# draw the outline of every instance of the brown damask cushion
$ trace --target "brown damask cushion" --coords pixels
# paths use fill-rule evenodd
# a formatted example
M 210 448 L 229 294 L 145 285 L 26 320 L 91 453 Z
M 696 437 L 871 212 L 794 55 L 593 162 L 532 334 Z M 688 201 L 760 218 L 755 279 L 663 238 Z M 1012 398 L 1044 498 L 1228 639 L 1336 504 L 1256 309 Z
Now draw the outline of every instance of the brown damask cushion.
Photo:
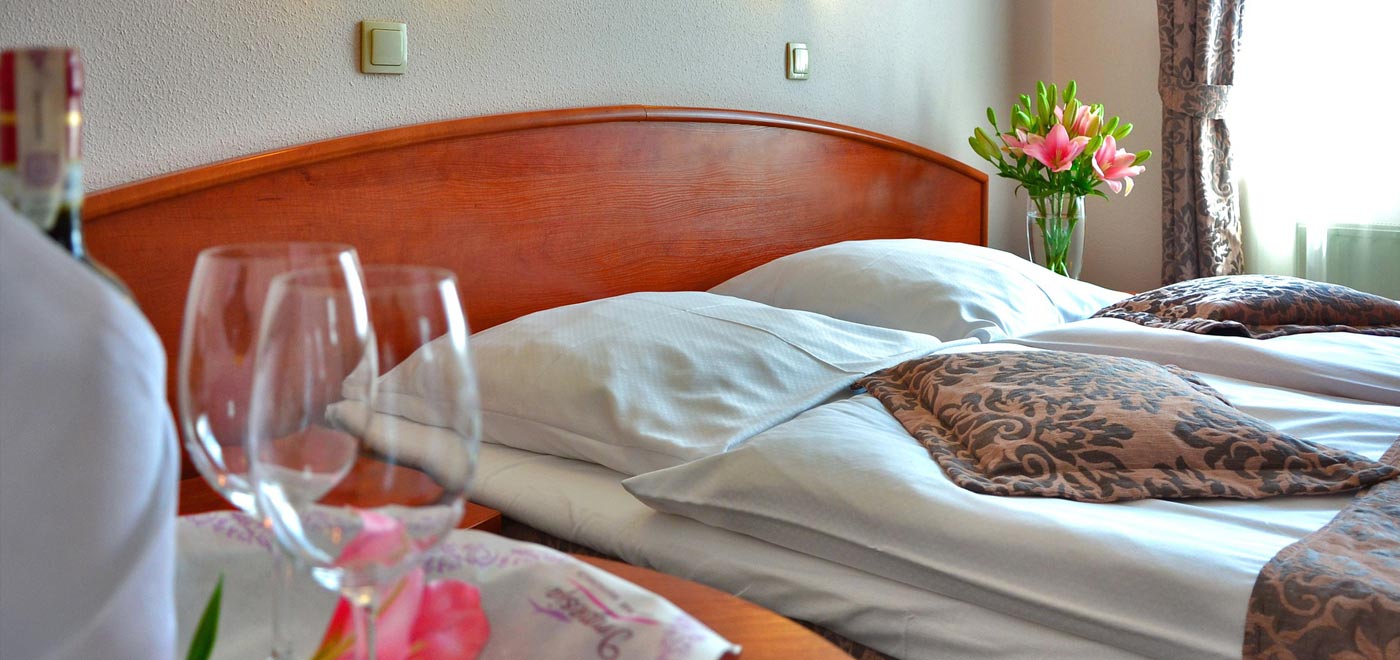
M 1263 339 L 1298 333 L 1337 331 L 1400 337 L 1400 302 L 1343 286 L 1291 277 L 1270 275 L 1231 275 L 1184 281 L 1130 297 L 1098 311 L 1094 316 L 1128 320 L 1145 326 L 1174 329 L 1203 334 L 1248 337 Z
M 865 377 L 858 383 L 880 399 L 958 486 L 983 494 L 1058 497 L 1080 501 L 1105 502 L 1151 498 L 1221 498 L 1254 499 L 1280 495 L 1326 494 L 1351 490 L 1399 476 L 1400 469 L 1293 437 L 1231 407 L 1218 392 L 1186 371 L 1139 360 L 1051 351 L 1003 351 L 939 355 L 913 360 Z
M 1251 593 L 1246 620 L 1242 657 L 1246 660 L 1294 658 L 1400 658 L 1400 481 L 1390 480 L 1360 494 L 1328 524 L 1280 551 L 1261 569 Z M 1387 454 L 1399 461 L 1398 444 Z

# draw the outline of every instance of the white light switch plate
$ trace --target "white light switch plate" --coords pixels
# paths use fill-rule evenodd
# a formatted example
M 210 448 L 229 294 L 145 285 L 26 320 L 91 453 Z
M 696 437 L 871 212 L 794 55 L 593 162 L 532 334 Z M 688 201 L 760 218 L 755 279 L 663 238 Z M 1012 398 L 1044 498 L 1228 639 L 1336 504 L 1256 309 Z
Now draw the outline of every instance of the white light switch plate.
M 808 79 L 810 75 L 810 52 L 806 43 L 790 42 L 787 45 L 786 68 L 786 75 L 787 79 L 802 80 Z
M 360 69 L 362 73 L 374 73 L 401 74 L 406 72 L 407 62 L 407 44 L 406 23 L 365 20 L 360 22 Z

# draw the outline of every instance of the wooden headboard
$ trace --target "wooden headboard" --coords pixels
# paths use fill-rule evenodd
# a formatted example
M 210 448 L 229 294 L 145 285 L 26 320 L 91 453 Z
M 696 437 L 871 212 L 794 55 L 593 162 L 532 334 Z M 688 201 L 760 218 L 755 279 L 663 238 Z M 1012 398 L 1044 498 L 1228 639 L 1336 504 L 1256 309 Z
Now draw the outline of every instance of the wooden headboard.
M 365 263 L 416 263 L 443 266 L 458 273 L 471 327 L 476 331 L 542 309 L 635 291 L 706 289 L 749 268 L 806 248 L 852 239 L 918 237 L 986 245 L 987 176 L 972 167 L 916 145 L 863 130 L 810 119 L 742 111 L 639 106 L 618 106 L 523 113 L 446 121 L 366 133 L 235 159 L 102 191 L 89 197 L 85 210 L 90 251 L 125 280 L 158 332 L 174 365 L 184 301 L 197 252 L 224 243 L 290 240 L 329 240 L 355 245 Z

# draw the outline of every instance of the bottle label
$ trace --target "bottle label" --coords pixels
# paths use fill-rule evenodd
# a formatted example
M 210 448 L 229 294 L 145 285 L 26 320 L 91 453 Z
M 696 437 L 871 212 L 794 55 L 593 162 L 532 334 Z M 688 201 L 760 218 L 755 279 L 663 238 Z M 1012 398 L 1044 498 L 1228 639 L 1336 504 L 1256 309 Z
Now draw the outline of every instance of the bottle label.
M 78 145 L 72 138 L 81 127 L 81 111 L 72 92 L 74 78 L 70 69 L 70 51 L 66 49 L 25 49 L 7 53 L 5 84 L 12 87 L 6 95 L 13 102 L 14 128 L 12 139 L 13 169 L 0 184 L 0 192 L 6 194 L 15 210 L 47 232 L 53 228 L 64 201 L 81 200 L 81 167 L 77 158 Z

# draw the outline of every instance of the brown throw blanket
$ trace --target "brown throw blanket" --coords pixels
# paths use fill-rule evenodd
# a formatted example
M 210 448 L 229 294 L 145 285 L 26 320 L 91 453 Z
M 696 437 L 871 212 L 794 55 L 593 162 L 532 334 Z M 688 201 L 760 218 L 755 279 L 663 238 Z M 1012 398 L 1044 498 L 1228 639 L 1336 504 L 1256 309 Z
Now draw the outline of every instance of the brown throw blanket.
M 1324 527 L 1282 550 L 1262 569 L 1251 594 L 1243 647 L 1244 659 L 1374 658 L 1392 660 L 1400 657 L 1400 480 L 1389 480 L 1361 494 Z M 1400 466 L 1400 444 L 1395 445 L 1382 460 Z
M 1230 406 L 1217 391 L 1184 370 L 1135 359 L 1050 351 L 1000 351 L 938 355 L 904 363 L 865 377 L 858 383 L 879 398 L 957 485 L 982 494 L 1048 496 L 1095 503 L 1152 498 L 1220 498 L 1253 499 L 1281 495 L 1328 494 L 1353 490 L 1399 476 L 1400 469 L 1290 436 Z
M 1380 462 L 1293 437 L 1233 408 L 1218 392 L 1186 371 L 1139 360 L 1049 351 L 1001 351 L 938 355 L 907 362 L 865 377 L 858 383 L 878 398 L 957 485 L 983 494 L 1058 497 L 1094 503 L 1149 498 L 1254 498 L 1346 492 L 1370 486 L 1329 525 L 1279 553 L 1262 571 L 1252 594 L 1244 648 L 1246 658 L 1400 658 L 1400 479 L 1400 438 Z
M 1130 297 L 1096 312 L 1094 316 L 1126 320 L 1146 326 L 1181 330 L 1201 334 L 1247 337 L 1266 339 L 1293 334 L 1333 331 L 1400 337 L 1400 302 L 1339 285 L 1275 275 L 1234 275 L 1204 278 L 1177 283 Z

